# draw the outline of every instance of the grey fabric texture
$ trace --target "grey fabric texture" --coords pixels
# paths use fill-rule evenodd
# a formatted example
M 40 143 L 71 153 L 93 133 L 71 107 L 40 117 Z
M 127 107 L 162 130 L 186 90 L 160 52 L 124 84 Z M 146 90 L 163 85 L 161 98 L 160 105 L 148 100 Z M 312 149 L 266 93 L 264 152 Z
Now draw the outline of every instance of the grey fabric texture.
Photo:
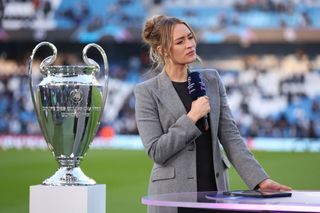
M 201 135 L 201 131 L 192 122 L 188 117 L 184 107 L 169 78 L 165 71 L 163 71 L 155 77 L 137 85 L 134 92 L 136 100 L 135 113 L 138 130 L 142 140 L 145 149 L 150 159 L 154 162 L 150 178 L 148 191 L 149 195 L 158 194 L 184 192 L 192 192 L 197 191 L 196 162 L 196 146 L 195 139 Z M 213 69 L 198 69 L 206 86 L 206 92 L 210 102 L 210 129 L 212 136 L 212 141 L 207 141 L 212 143 L 213 151 L 213 162 L 207 162 L 214 164 L 216 184 L 219 191 L 224 191 L 229 189 L 229 184 L 228 169 L 232 164 L 248 187 L 252 189 L 263 180 L 269 177 L 248 149 L 242 137 L 241 137 L 228 105 L 226 92 L 219 75 L 217 71 Z M 156 207 L 148 206 L 148 213 L 176 213 L 178 208 L 166 207 Z

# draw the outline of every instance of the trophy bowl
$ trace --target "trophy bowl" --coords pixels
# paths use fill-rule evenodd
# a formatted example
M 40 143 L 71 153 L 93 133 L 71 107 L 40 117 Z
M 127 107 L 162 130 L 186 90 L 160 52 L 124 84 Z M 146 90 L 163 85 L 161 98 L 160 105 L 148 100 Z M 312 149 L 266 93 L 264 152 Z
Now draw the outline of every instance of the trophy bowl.
M 93 185 L 97 183 L 94 180 L 86 176 L 82 171 L 80 167 L 80 163 L 85 155 L 97 131 L 103 112 L 106 100 L 108 88 L 108 62 L 107 57 L 104 51 L 99 45 L 92 43 L 85 46 L 83 50 L 83 60 L 87 66 L 54 66 L 52 65 L 56 59 L 57 53 L 56 47 L 51 42 L 41 42 L 34 48 L 30 57 L 28 71 L 30 91 L 34 107 L 36 113 L 40 128 L 48 147 L 54 156 L 58 164 L 58 169 L 53 176 L 43 181 L 42 185 L 51 185 L 55 186 L 68 185 Z M 52 49 L 53 55 L 46 58 L 40 63 L 40 71 L 43 76 L 43 78 L 39 84 L 34 85 L 32 75 L 32 64 L 34 56 L 37 50 L 40 46 L 47 46 Z M 100 66 L 93 60 L 87 57 L 87 52 L 90 47 L 94 47 L 99 51 L 102 56 L 104 64 L 104 81 L 101 85 L 96 78 L 96 74 L 100 72 Z

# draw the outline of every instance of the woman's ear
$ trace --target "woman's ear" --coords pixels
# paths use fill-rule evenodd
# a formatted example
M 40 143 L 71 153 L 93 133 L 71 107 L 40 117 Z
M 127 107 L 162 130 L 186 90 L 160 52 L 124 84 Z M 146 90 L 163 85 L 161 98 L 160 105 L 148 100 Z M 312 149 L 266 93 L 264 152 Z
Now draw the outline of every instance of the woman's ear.
M 163 50 L 161 46 L 159 46 L 161 45 L 157 46 L 157 51 L 159 54 L 160 55 L 164 57 L 167 57 L 168 55 L 168 54 L 165 50 L 163 53 Z
M 157 45 L 157 49 L 156 47 L 158 53 L 161 55 L 162 55 L 162 49 L 160 45 L 158 47 Z

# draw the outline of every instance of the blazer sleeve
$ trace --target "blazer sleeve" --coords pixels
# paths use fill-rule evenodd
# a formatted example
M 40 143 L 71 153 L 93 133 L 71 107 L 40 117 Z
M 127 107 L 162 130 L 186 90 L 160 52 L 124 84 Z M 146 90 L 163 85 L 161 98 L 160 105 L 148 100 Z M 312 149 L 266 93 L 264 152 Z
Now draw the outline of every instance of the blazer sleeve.
M 240 135 L 240 133 L 232 116 L 232 114 L 227 102 L 227 97 L 225 88 L 218 73 L 216 72 L 218 82 L 219 86 L 220 104 L 220 114 L 218 132 L 218 136 L 222 145 L 224 148 L 229 159 L 234 166 L 238 173 L 250 189 L 254 189 L 261 181 L 268 178 L 268 176 L 262 167 L 254 157 L 247 147 L 244 140 Z
M 135 106 L 135 113 L 138 130 L 144 146 L 149 156 L 156 164 L 163 165 L 180 151 L 186 147 L 189 143 L 197 138 L 201 133 L 201 132 L 192 121 L 188 118 L 186 114 L 182 115 L 173 125 L 168 128 L 168 130 L 163 130 L 160 121 L 159 114 L 156 103 L 152 94 L 148 86 L 139 84 L 141 85 L 136 86 L 134 92 L 136 101 Z

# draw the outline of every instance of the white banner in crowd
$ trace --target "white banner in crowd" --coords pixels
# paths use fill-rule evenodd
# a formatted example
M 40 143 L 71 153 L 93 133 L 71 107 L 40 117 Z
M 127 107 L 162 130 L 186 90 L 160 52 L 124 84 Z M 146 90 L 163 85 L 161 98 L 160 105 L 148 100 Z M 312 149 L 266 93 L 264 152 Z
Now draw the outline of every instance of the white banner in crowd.
M 252 150 L 267 151 L 285 151 L 308 152 L 320 152 L 320 139 L 294 138 L 254 138 L 252 139 L 248 139 L 247 142 L 248 147 Z M 93 142 L 90 146 L 90 149 L 117 149 L 138 150 L 142 150 L 143 146 L 140 137 L 137 135 L 116 135 L 110 138 L 100 137 L 96 137 Z M 0 138 L 0 148 L 5 150 L 8 149 L 47 149 L 47 146 L 42 136 L 22 136 L 2 135 Z

